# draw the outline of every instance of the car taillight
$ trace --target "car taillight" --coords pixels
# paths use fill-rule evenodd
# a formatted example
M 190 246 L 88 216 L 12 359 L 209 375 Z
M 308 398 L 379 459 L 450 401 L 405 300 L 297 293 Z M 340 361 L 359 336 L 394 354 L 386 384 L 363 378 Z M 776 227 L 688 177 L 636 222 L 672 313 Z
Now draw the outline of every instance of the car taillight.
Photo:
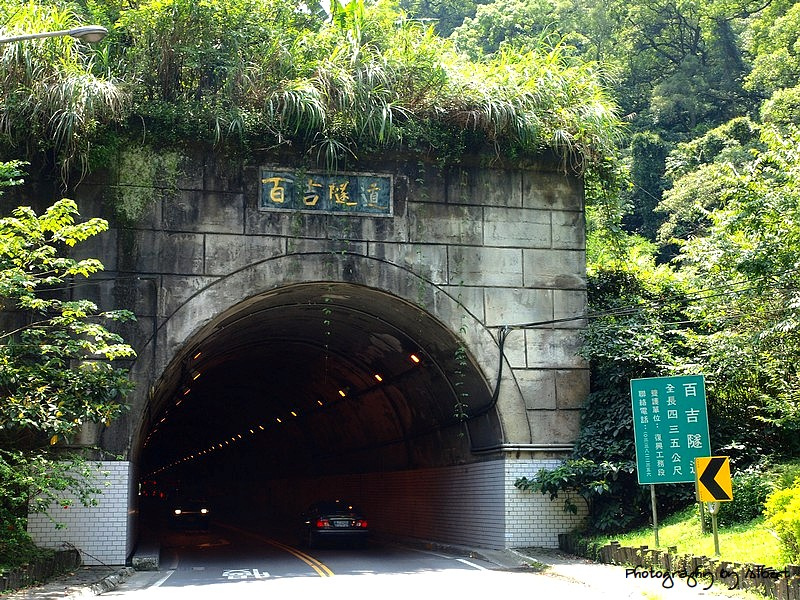
M 368 524 L 366 520 L 358 520 L 354 522 L 355 526 L 355 527 L 362 528 L 367 528 Z
M 327 519 L 318 519 L 316 522 L 316 528 L 327 528 L 331 526 L 330 521 Z

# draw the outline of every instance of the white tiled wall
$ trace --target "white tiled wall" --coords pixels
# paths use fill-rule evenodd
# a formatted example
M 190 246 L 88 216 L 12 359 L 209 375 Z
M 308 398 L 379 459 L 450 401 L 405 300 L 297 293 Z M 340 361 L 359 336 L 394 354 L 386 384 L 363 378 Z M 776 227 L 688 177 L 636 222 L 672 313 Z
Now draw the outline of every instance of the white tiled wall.
M 563 511 L 563 498 L 553 501 L 539 493 L 522 492 L 514 487 L 514 481 L 522 476 L 533 477 L 539 469 L 556 467 L 560 461 L 506 458 L 450 467 L 270 482 L 270 503 L 280 512 L 291 513 L 301 503 L 312 502 L 323 489 L 326 495 L 348 497 L 362 505 L 376 531 L 390 536 L 486 548 L 557 547 L 559 533 L 569 532 L 580 523 L 586 512 L 579 497 L 575 502 L 584 510 L 576 516 Z M 132 535 L 128 501 L 134 492 L 130 462 L 97 462 L 100 471 L 107 473 L 96 482 L 103 492 L 98 498 L 98 506 L 87 508 L 76 501 L 66 510 L 57 505 L 51 508 L 52 519 L 45 514 L 29 515 L 28 530 L 37 543 L 46 547 L 61 547 L 65 541 L 81 550 L 84 564 L 124 565 L 131 549 Z M 53 519 L 66 527 L 57 528 Z
M 129 548 L 129 496 L 131 488 L 131 474 L 130 463 L 126 461 L 105 461 L 92 464 L 97 465 L 95 484 L 103 493 L 97 497 L 98 505 L 93 507 L 85 507 L 75 498 L 66 510 L 56 503 L 47 513 L 34 513 L 29 515 L 28 531 L 36 543 L 44 547 L 60 548 L 65 542 L 76 546 L 81 552 L 83 563 L 93 565 L 99 564 L 114 565 L 125 564 Z M 60 529 L 57 524 L 64 525 Z
M 451 467 L 298 480 L 270 482 L 269 503 L 288 516 L 296 509 L 299 501 L 303 505 L 317 499 L 319 495 L 345 497 L 361 505 L 369 517 L 373 529 L 378 533 L 406 538 L 496 549 L 531 546 L 558 547 L 558 533 L 568 533 L 579 524 L 587 511 L 582 510 L 577 517 L 564 511 L 562 497 L 555 501 L 539 493 L 522 492 L 514 487 L 514 481 L 523 476 L 532 477 L 539 469 L 556 467 L 560 461 L 507 458 Z M 579 497 L 575 502 L 583 510 L 582 501 Z
M 556 459 L 544 460 L 506 458 L 505 463 L 505 479 L 507 522 L 505 533 L 505 548 L 538 547 L 558 547 L 558 534 L 570 532 L 582 523 L 588 513 L 584 501 L 576 495 L 571 499 L 578 507 L 578 514 L 574 515 L 564 511 L 564 498 L 560 496 L 551 502 L 549 495 L 544 495 L 539 492 L 530 492 L 518 490 L 514 485 L 515 481 L 522 477 L 532 478 L 542 468 L 551 469 L 560 465 L 561 461 Z

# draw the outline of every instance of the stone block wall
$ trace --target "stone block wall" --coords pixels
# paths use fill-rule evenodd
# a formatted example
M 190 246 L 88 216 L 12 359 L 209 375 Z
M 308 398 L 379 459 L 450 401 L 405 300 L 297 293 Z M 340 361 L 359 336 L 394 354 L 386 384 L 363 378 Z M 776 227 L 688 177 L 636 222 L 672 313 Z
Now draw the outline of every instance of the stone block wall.
M 516 169 L 473 166 L 443 172 L 431 166 L 382 161 L 363 168 L 394 177 L 394 213 L 390 216 L 363 216 L 263 210 L 259 207 L 259 157 L 253 157 L 246 163 L 228 162 L 224 156 L 162 156 L 153 152 L 136 160 L 150 160 L 152 168 L 130 172 L 152 172 L 152 181 L 131 180 L 123 158 L 118 176 L 86 180 L 78 191 L 82 213 L 104 215 L 115 225 L 107 236 L 93 240 L 82 250 L 88 256 L 101 256 L 109 275 L 120 274 L 115 284 L 101 284 L 97 291 L 101 305 L 135 307 L 139 320 L 125 336 L 139 349 L 188 300 L 225 278 L 259 263 L 291 256 L 293 268 L 283 272 L 275 287 L 325 277 L 302 258 L 327 253 L 331 263 L 346 262 L 345 254 L 357 255 L 388 263 L 426 282 L 427 290 L 416 284 L 407 290 L 405 300 L 430 305 L 431 313 L 458 332 L 461 315 L 437 314 L 436 294 L 445 293 L 454 298 L 475 320 L 491 330 L 507 325 L 530 325 L 510 332 L 504 350 L 524 407 L 514 406 L 502 421 L 510 443 L 533 445 L 547 449 L 568 447 L 578 434 L 580 408 L 588 390 L 588 367 L 577 355 L 586 307 L 585 272 L 585 233 L 582 182 L 551 163 Z M 490 382 L 497 369 L 496 351 L 467 332 L 465 342 L 480 362 Z M 154 356 L 156 375 L 171 356 Z M 508 402 L 500 401 L 500 411 L 508 410 Z M 386 282 L 368 282 L 380 289 Z M 254 290 L 242 290 L 242 299 Z M 118 433 L 127 440 L 131 432 Z M 169 348 L 160 340 L 159 349 Z

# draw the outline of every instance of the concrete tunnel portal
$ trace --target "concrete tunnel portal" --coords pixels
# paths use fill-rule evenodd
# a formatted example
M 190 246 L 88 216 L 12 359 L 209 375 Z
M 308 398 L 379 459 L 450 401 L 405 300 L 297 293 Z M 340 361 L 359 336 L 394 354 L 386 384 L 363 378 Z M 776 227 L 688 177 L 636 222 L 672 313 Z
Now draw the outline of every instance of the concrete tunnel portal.
M 302 480 L 329 481 L 358 474 L 410 471 L 474 462 L 476 449 L 498 445 L 503 437 L 494 401 L 494 383 L 486 380 L 455 334 L 419 306 L 380 290 L 348 283 L 322 282 L 291 285 L 240 302 L 199 329 L 166 369 L 152 395 L 140 433 L 138 466 L 141 480 L 157 481 L 162 487 L 207 495 L 240 516 L 255 498 L 269 496 L 273 481 L 290 489 L 281 491 L 273 514 L 276 519 L 291 517 L 290 509 L 310 500 L 308 486 L 289 485 L 285 482 Z M 355 494 L 369 496 L 369 490 L 360 489 Z

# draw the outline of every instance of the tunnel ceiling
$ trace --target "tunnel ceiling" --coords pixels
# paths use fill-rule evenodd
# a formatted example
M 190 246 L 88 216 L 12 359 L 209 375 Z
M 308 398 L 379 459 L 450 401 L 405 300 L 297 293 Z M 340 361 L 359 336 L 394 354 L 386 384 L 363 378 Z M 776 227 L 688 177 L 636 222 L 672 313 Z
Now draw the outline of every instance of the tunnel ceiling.
M 484 446 L 499 443 L 501 436 L 497 417 L 491 405 L 491 387 L 459 348 L 458 339 L 420 308 L 382 292 L 356 285 L 320 283 L 295 286 L 243 301 L 202 329 L 166 371 L 149 407 L 149 421 L 143 426 L 142 474 L 182 475 L 231 463 L 263 477 L 361 472 L 436 466 L 470 460 L 470 446 Z M 468 419 L 457 417 L 459 400 Z

